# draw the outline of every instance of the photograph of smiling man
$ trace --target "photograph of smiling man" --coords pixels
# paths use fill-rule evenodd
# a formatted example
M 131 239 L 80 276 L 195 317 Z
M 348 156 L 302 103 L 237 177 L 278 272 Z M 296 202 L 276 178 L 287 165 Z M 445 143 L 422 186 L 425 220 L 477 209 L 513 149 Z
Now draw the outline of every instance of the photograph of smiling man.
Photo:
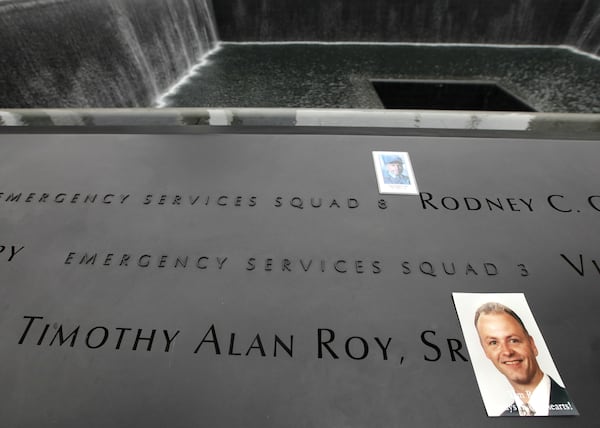
M 453 298 L 477 380 L 488 416 L 571 416 L 579 414 L 565 387 L 563 382 L 555 366 L 539 329 L 523 294 L 517 293 L 505 294 L 453 293 Z

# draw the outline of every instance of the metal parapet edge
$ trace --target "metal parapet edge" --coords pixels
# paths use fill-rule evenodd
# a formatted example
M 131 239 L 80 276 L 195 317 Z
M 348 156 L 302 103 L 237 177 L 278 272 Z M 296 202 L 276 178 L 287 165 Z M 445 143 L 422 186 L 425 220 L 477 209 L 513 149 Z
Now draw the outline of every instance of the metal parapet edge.
M 517 131 L 553 131 L 600 134 L 600 114 L 560 113 L 531 113 L 463 111 L 410 110 L 346 109 L 300 109 L 278 108 L 166 108 L 162 109 L 148 108 L 101 108 L 99 109 L 0 109 L 0 126 L 24 126 L 28 127 L 49 126 L 239 126 L 265 126 L 356 127 L 427 129 L 496 130 Z

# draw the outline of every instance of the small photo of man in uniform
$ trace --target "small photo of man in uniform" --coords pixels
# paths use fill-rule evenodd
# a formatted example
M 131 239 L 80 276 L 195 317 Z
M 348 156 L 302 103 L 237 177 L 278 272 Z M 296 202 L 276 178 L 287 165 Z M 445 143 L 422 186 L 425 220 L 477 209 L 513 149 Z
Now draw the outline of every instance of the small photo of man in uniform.
M 385 194 L 406 194 L 413 195 L 418 194 L 417 184 L 409 155 L 407 152 L 373 152 L 373 156 L 378 185 L 380 193 Z
M 404 162 L 400 156 L 396 155 L 382 155 L 382 159 L 384 166 L 382 171 L 384 183 L 389 184 L 410 184 L 410 180 L 408 176 L 404 173 Z
M 560 378 L 523 295 L 519 294 L 487 294 L 453 293 L 455 304 L 480 388 L 489 416 L 571 416 L 579 414 Z M 502 378 L 500 383 L 488 374 L 491 365 Z M 494 393 L 490 387 L 492 383 L 500 385 Z M 487 363 L 477 357 L 482 351 Z M 505 301 L 512 300 L 511 306 Z

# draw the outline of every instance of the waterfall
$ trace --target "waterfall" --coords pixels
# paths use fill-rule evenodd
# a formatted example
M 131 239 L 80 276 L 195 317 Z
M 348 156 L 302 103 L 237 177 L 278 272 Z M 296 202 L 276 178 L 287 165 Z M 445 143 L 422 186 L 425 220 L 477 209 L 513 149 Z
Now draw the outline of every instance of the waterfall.
M 210 0 L 0 0 L 0 108 L 62 107 L 137 107 L 150 106 L 156 97 L 183 75 L 206 53 L 216 45 L 218 38 Z
M 567 37 L 566 43 L 574 46 L 582 50 L 596 55 L 600 55 L 600 3 L 596 0 L 585 0 L 570 28 Z
M 600 49 L 600 1 L 595 0 L 356 0 L 221 0 L 214 3 L 215 15 L 222 41 L 334 41 L 440 43 L 515 44 L 556 45 L 567 44 L 590 53 L 598 53 Z
M 552 7 L 545 1 L 531 0 L 217 0 L 213 5 L 212 0 L 0 0 L 0 108 L 95 107 L 147 107 L 198 63 L 203 56 L 216 46 L 219 38 L 225 41 L 343 41 L 569 45 L 592 54 L 600 55 L 600 0 L 552 0 Z

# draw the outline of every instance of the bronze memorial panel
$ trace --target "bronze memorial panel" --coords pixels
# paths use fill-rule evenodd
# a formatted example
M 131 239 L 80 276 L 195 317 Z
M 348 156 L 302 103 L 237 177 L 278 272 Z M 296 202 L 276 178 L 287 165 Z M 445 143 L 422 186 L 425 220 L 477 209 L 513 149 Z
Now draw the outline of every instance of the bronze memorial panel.
M 2 427 L 394 427 L 512 427 L 516 422 L 504 416 L 544 415 L 526 426 L 597 427 L 600 411 L 595 401 L 600 383 L 600 170 L 598 141 L 497 135 L 395 135 L 378 131 L 356 133 L 315 130 L 301 133 L 287 127 L 284 131 L 135 133 L 122 130 L 36 132 L 3 130 L 0 134 L 0 421 Z

